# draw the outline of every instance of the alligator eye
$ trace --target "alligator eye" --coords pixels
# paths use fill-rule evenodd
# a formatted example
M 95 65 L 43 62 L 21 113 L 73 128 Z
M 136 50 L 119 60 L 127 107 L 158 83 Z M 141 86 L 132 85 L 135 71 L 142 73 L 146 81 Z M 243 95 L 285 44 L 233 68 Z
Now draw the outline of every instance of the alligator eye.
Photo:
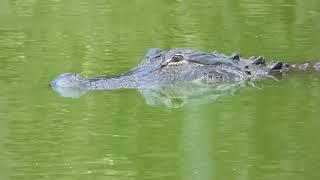
M 179 54 L 174 54 L 172 57 L 166 60 L 161 64 L 161 68 L 167 65 L 172 62 L 179 62 L 184 60 L 184 59 L 183 55 Z
M 182 55 L 178 54 L 174 55 L 173 56 L 171 59 L 171 62 L 179 62 L 183 60 L 184 58 Z

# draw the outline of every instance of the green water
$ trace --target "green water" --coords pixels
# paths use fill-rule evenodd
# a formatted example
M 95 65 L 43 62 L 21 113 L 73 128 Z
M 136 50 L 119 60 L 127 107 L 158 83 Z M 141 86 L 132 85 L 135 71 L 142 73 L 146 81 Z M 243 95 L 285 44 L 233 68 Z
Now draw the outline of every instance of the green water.
M 263 55 L 268 59 L 281 59 L 290 62 L 300 62 L 313 61 L 320 58 L 320 1 L 316 0 L 272 0 L 266 1 L 244 0 L 215 0 L 211 1 L 199 0 L 146 1 L 138 0 L 125 1 L 81 0 L 1 0 L 0 6 L 0 179 L 42 180 L 47 179 L 110 179 L 115 180 L 170 179 L 174 180 L 251 179 L 286 179 L 295 180 L 320 178 L 320 144 L 319 139 L 320 73 L 297 73 L 284 76 L 278 81 L 269 80 L 258 84 L 259 88 L 243 87 L 233 93 L 226 94 L 204 103 L 196 103 L 179 99 L 169 100 L 177 102 L 178 106 L 150 103 L 144 95 L 136 90 L 122 90 L 90 92 L 77 99 L 62 97 L 48 87 L 49 82 L 58 75 L 65 72 L 77 72 L 85 76 L 112 75 L 127 71 L 140 61 L 148 48 L 157 47 L 167 49 L 177 47 L 189 47 L 207 51 L 218 50 L 227 54 L 239 50 L 243 56 Z

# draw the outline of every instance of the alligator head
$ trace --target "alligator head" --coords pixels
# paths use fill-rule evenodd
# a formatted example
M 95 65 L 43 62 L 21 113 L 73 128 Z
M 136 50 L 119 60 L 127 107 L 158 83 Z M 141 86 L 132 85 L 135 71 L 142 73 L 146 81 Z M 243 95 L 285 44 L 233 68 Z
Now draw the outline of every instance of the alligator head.
M 153 56 L 146 56 L 150 58 L 145 58 L 146 62 L 151 62 L 146 64 L 153 64 L 153 69 L 144 65 L 147 63 L 142 63 L 142 66 L 138 67 L 138 72 L 144 72 L 143 76 L 139 76 L 138 73 L 134 72 L 138 80 L 138 87 L 147 87 L 151 85 L 161 85 L 181 83 L 188 82 L 201 82 L 210 83 L 215 82 L 238 81 L 242 80 L 246 78 L 246 74 L 242 70 L 237 59 L 235 58 L 228 57 L 222 54 L 214 53 L 208 53 L 185 48 L 177 48 L 168 51 L 164 51 L 160 50 Z M 150 71 L 146 71 L 148 68 Z M 151 73 L 145 74 L 145 73 L 150 72 Z

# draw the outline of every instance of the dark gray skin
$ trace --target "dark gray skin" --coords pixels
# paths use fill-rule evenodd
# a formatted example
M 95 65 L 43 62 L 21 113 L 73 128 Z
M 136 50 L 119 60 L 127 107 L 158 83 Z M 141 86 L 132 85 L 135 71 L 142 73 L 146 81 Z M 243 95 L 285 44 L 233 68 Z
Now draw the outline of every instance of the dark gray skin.
M 100 90 L 126 88 L 146 88 L 181 83 L 204 83 L 239 82 L 270 77 L 271 75 L 280 74 L 295 68 L 292 66 L 279 62 L 266 62 L 262 56 L 245 59 L 240 57 L 240 54 L 236 52 L 229 56 L 215 52 L 210 53 L 184 48 L 177 48 L 166 51 L 156 48 L 149 49 L 141 63 L 139 65 L 128 72 L 114 77 L 104 77 L 84 78 L 77 74 L 67 73 L 61 75 L 51 82 L 51 87 L 58 91 L 61 89 L 78 89 L 82 91 L 93 90 Z M 297 68 L 305 71 L 308 67 L 308 65 L 304 64 Z M 316 63 L 313 67 L 318 71 L 320 68 L 320 63 Z

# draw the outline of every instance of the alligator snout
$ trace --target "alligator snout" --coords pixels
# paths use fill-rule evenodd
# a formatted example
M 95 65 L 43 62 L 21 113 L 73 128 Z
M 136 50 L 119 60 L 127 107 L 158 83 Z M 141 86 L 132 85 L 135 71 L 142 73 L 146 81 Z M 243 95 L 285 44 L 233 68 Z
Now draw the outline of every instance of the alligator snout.
M 71 73 L 65 73 L 59 76 L 50 83 L 50 86 L 53 87 L 73 88 L 80 87 L 81 81 L 82 79 L 80 75 L 79 74 Z

